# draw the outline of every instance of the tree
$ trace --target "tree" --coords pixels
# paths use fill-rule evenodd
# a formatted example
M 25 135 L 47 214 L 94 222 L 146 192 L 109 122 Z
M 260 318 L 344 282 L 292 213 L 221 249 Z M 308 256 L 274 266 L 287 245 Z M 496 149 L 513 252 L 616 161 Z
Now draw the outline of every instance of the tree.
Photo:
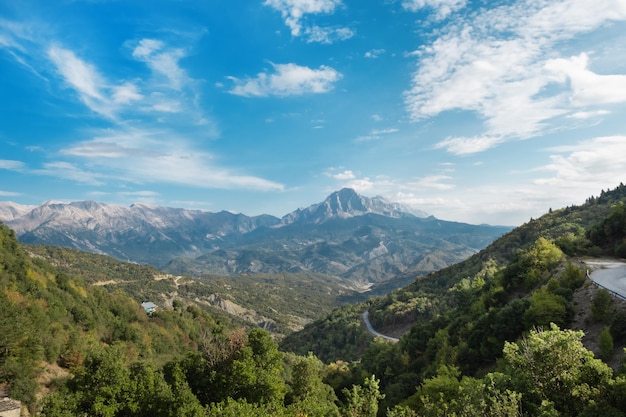
M 437 376 L 425 381 L 418 389 L 416 393 L 405 402 L 416 410 L 419 417 L 435 417 L 444 416 L 459 417 L 463 416 L 514 417 L 519 416 L 521 395 L 504 387 L 499 387 L 507 376 L 500 374 L 489 374 L 482 380 L 469 377 L 460 377 L 460 373 L 457 368 L 444 366 L 439 369 Z
M 600 289 L 595 295 L 590 306 L 592 318 L 597 321 L 603 321 L 607 319 L 613 301 L 611 296 L 609 292 L 605 289 Z
M 289 385 L 291 389 L 286 402 L 294 409 L 303 414 L 311 417 L 316 416 L 339 416 L 339 411 L 336 404 L 337 398 L 333 389 L 328 385 L 324 383 L 322 379 L 325 368 L 323 363 L 316 357 L 310 353 L 307 357 L 297 356 L 291 370 L 291 380 Z
M 553 294 L 545 288 L 541 288 L 533 293 L 530 299 L 531 304 L 524 314 L 523 317 L 526 328 L 530 328 L 534 326 L 547 326 L 551 323 L 555 323 L 560 326 L 567 324 L 568 316 L 567 302 L 562 296 Z
M 268 332 L 257 327 L 250 332 L 246 346 L 240 350 L 232 364 L 227 381 L 230 396 L 235 399 L 244 398 L 253 403 L 283 402 L 286 391 L 286 385 L 281 376 L 283 369 L 282 354 Z
M 614 343 L 613 338 L 610 331 L 610 329 L 607 325 L 601 332 L 599 336 L 598 346 L 600 351 L 600 357 L 605 360 L 609 360 L 613 355 L 614 347 Z
M 560 277 L 560 282 L 561 286 L 568 288 L 572 290 L 575 290 L 582 286 L 585 281 L 585 276 L 582 270 L 578 267 L 572 263 L 568 263 Z
M 384 398 L 379 389 L 379 380 L 373 375 L 364 379 L 363 385 L 353 385 L 351 389 L 343 389 L 346 400 L 343 409 L 343 415 L 347 417 L 376 417 L 378 412 L 379 404 L 379 400 Z
M 129 400 L 129 393 L 131 389 L 130 372 L 123 362 L 121 352 L 112 346 L 92 351 L 86 358 L 82 368 L 77 374 L 71 384 L 75 392 L 79 392 L 78 410 L 91 416 L 114 417 L 120 411 Z
M 517 387 L 516 391 L 524 393 L 524 409 L 537 411 L 551 403 L 556 411 L 564 415 L 575 416 L 587 407 L 603 399 L 607 394 L 612 374 L 612 370 L 582 345 L 583 331 L 561 330 L 553 323 L 549 330 L 535 329 L 518 343 L 505 343 L 504 356 L 507 365 Z

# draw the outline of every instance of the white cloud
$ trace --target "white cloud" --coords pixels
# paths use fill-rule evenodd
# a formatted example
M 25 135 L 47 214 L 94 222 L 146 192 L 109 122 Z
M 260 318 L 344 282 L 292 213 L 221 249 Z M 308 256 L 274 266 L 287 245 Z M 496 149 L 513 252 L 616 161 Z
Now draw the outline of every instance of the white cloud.
M 157 192 L 148 190 L 137 190 L 139 191 L 120 192 L 117 194 L 124 196 L 139 197 L 146 198 L 144 197 L 150 198 L 159 197 L 161 194 Z
M 303 27 L 303 20 L 306 15 L 326 14 L 330 14 L 334 12 L 336 8 L 342 4 L 342 0 L 266 0 L 264 4 L 280 12 L 285 23 L 290 29 L 292 36 L 296 37 L 305 34 L 308 42 L 331 43 L 337 40 L 345 40 L 354 36 L 354 32 L 348 28 L 323 28 L 315 25 L 308 27 Z
M 63 161 L 57 161 L 55 162 L 45 163 L 42 169 L 33 170 L 32 172 L 39 175 L 43 175 L 70 180 L 79 183 L 97 186 L 104 185 L 103 179 L 107 177 L 107 175 L 103 175 L 92 171 L 83 169 L 75 164 Z
M 348 28 L 325 28 L 317 26 L 313 26 L 305 29 L 305 33 L 307 37 L 307 42 L 312 43 L 318 43 L 331 44 L 338 40 L 341 41 L 349 39 L 355 35 L 354 31 Z
M 503 138 L 492 136 L 479 136 L 477 137 L 453 137 L 444 139 L 435 145 L 436 149 L 444 148 L 449 152 L 456 155 L 466 155 L 485 151 L 502 142 Z
M 20 193 L 15 192 L 5 191 L 0 190 L 0 197 L 15 197 L 23 195 Z
M 585 119 L 589 119 L 607 115 L 611 113 L 610 111 L 606 110 L 597 110 L 595 111 L 588 111 L 572 113 L 571 115 L 568 115 L 569 118 L 585 120 Z
M 466 0 L 403 0 L 402 6 L 407 10 L 415 12 L 424 8 L 431 8 L 435 10 L 437 18 L 442 19 L 446 18 L 450 14 L 466 6 Z
M 374 135 L 384 135 L 398 132 L 400 130 L 396 128 L 387 128 L 385 129 L 376 129 L 372 130 L 371 134 Z
M 441 190 L 449 190 L 455 188 L 454 184 L 450 184 L 445 182 L 453 179 L 453 177 L 446 175 L 434 175 L 418 179 L 418 180 L 414 185 L 417 189 L 424 188 L 429 188 Z
M 373 49 L 371 50 L 366 52 L 364 55 L 365 58 L 376 59 L 386 52 L 386 50 L 384 49 Z
M 132 55 L 139 59 L 149 59 L 151 55 L 160 50 L 164 47 L 164 43 L 162 41 L 151 39 L 141 39 L 138 44 L 133 50 Z
M 539 1 L 527 0 L 481 12 L 465 20 L 459 19 L 450 24 L 435 41 L 421 48 L 414 54 L 418 59 L 419 66 L 412 79 L 412 88 L 404 95 L 407 109 L 414 121 L 426 119 L 450 110 L 464 110 L 476 113 L 485 122 L 485 132 L 474 137 L 447 138 L 436 145 L 453 153 L 464 154 L 483 151 L 503 142 L 533 137 L 549 129 L 551 119 L 571 112 L 571 106 L 580 107 L 624 101 L 625 75 L 600 76 L 587 69 L 588 63 L 586 54 L 571 59 L 555 58 L 561 45 L 612 20 L 626 20 L 626 3 L 608 0 L 590 3 L 585 0 Z
M 103 98 L 101 91 L 105 83 L 102 77 L 95 68 L 95 67 L 78 58 L 72 51 L 55 46 L 49 49 L 48 53 L 49 57 L 56 66 L 59 72 L 68 83 L 82 96 L 86 99 L 91 99 L 102 100 Z
M 4 160 L 0 159 L 0 169 L 13 170 L 19 170 L 25 167 L 25 165 L 23 162 L 14 160 Z
M 143 96 L 139 91 L 138 87 L 130 82 L 127 82 L 119 86 L 113 87 L 113 91 L 112 96 L 114 102 L 122 104 L 127 104 L 132 102 L 142 100 Z
M 552 173 L 551 177 L 538 178 L 535 183 L 539 185 L 548 185 L 552 188 L 576 189 L 585 188 L 596 194 L 601 189 L 615 186 L 624 179 L 618 177 L 616 173 L 626 173 L 626 136 L 607 136 L 584 141 L 574 145 L 553 148 L 549 150 L 556 153 L 550 156 L 551 162 L 540 170 Z
M 179 48 L 169 48 L 161 40 L 147 39 L 142 39 L 133 50 L 132 55 L 137 59 L 146 63 L 151 70 L 169 80 L 169 87 L 178 90 L 187 84 L 189 79 L 184 70 L 179 65 L 179 60 L 186 56 L 184 50 Z
M 347 180 L 351 180 L 356 178 L 355 174 L 350 170 L 347 170 L 340 173 L 331 176 L 335 179 L 343 181 Z
M 228 77 L 237 85 L 229 91 L 232 94 L 249 97 L 284 96 L 299 95 L 311 93 L 325 93 L 331 90 L 336 82 L 342 78 L 341 74 L 332 68 L 327 66 L 321 66 L 317 69 L 291 64 L 272 64 L 275 71 L 271 74 L 265 73 L 259 73 L 256 78 L 248 78 L 243 80 L 233 77 Z
M 97 133 L 93 139 L 77 143 L 61 151 L 61 154 L 73 158 L 85 166 L 84 172 L 78 163 L 59 162 L 49 165 L 40 173 L 58 176 L 76 181 L 99 184 L 99 179 L 106 177 L 122 182 L 140 184 L 156 183 L 177 184 L 191 187 L 228 189 L 237 188 L 278 191 L 283 190 L 284 185 L 258 177 L 239 174 L 216 164 L 212 155 L 195 147 L 172 131 L 165 130 L 152 130 L 130 129 L 125 131 L 115 131 L 109 130 Z
M 48 48 L 47 55 L 66 84 L 76 92 L 79 99 L 92 111 L 112 121 L 120 123 L 124 119 L 132 119 L 134 124 L 143 116 L 154 117 L 154 113 L 158 113 L 157 121 L 171 123 L 183 123 L 186 127 L 190 125 L 207 125 L 212 134 L 216 134 L 217 130 L 213 124 L 199 107 L 197 84 L 196 80 L 191 79 L 179 65 L 178 61 L 185 55 L 183 49 L 170 47 L 162 41 L 151 39 L 142 39 L 132 48 L 132 56 L 147 65 L 151 72 L 151 77 L 144 79 L 138 78 L 131 80 L 112 80 L 101 73 L 95 65 L 77 56 L 72 50 L 56 45 Z
M 589 58 L 585 52 L 578 56 L 567 59 L 557 59 L 548 61 L 546 64 L 547 69 L 556 73 L 566 76 L 570 83 L 572 91 L 571 102 L 576 106 L 586 106 L 602 104 L 626 102 L 626 75 L 599 75 L 593 72 L 588 69 Z
M 95 66 L 77 57 L 73 51 L 55 45 L 48 49 L 48 57 L 55 66 L 58 72 L 67 84 L 76 91 L 81 101 L 91 110 L 110 119 L 115 119 L 118 113 L 123 107 L 143 98 L 137 86 L 130 82 L 124 82 L 119 85 L 112 85 L 100 73 Z
M 355 142 L 358 143 L 374 141 L 383 139 L 384 136 L 387 135 L 398 132 L 400 130 L 396 128 L 388 128 L 384 129 L 372 129 L 368 135 L 360 136 L 355 139 Z

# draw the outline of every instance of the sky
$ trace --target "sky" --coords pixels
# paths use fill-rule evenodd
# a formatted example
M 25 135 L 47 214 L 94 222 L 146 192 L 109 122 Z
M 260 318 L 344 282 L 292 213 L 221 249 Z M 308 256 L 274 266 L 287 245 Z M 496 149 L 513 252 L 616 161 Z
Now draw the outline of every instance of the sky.
M 0 0 L 0 200 L 35 206 L 49 200 L 70 201 L 90 200 L 121 205 L 139 203 L 182 208 L 280 216 L 323 200 L 334 191 L 348 186 L 367 197 L 382 196 L 411 206 L 445 220 L 517 226 L 550 210 L 577 204 L 626 180 L 626 0 L 150 0 Z

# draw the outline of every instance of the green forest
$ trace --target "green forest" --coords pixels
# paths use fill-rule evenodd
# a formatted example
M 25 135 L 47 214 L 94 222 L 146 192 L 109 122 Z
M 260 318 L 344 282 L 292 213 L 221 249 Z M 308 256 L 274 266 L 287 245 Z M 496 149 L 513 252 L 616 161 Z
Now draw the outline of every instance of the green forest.
M 55 416 L 355 416 L 626 416 L 626 367 L 623 360 L 626 341 L 626 304 L 594 286 L 586 276 L 584 257 L 626 257 L 626 189 L 624 185 L 590 198 L 582 205 L 553 210 L 513 230 L 464 262 L 415 279 L 413 283 L 386 296 L 338 308 L 279 342 L 263 329 L 244 327 L 237 321 L 190 303 L 174 300 L 171 307 L 147 315 L 140 305 L 142 290 L 98 286 L 49 263 L 41 257 L 29 255 L 10 229 L 0 224 L 0 382 L 32 415 Z M 367 309 L 374 327 L 383 333 L 401 336 L 396 344 L 369 335 L 360 319 Z

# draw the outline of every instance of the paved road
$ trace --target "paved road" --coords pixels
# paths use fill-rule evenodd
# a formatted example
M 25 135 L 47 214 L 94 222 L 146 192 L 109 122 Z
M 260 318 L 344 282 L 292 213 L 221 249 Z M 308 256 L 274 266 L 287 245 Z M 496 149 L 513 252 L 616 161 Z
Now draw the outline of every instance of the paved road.
M 589 278 L 597 284 L 613 293 L 623 299 L 626 299 L 626 263 L 617 261 L 607 260 L 594 260 L 592 261 L 585 261 L 585 264 L 589 266 L 588 274 Z
M 383 339 L 394 342 L 398 342 L 399 340 L 400 339 L 392 337 L 390 336 L 384 335 L 376 331 L 371 324 L 369 320 L 369 311 L 366 310 L 362 315 L 363 320 L 368 330 L 372 335 L 383 338 Z

